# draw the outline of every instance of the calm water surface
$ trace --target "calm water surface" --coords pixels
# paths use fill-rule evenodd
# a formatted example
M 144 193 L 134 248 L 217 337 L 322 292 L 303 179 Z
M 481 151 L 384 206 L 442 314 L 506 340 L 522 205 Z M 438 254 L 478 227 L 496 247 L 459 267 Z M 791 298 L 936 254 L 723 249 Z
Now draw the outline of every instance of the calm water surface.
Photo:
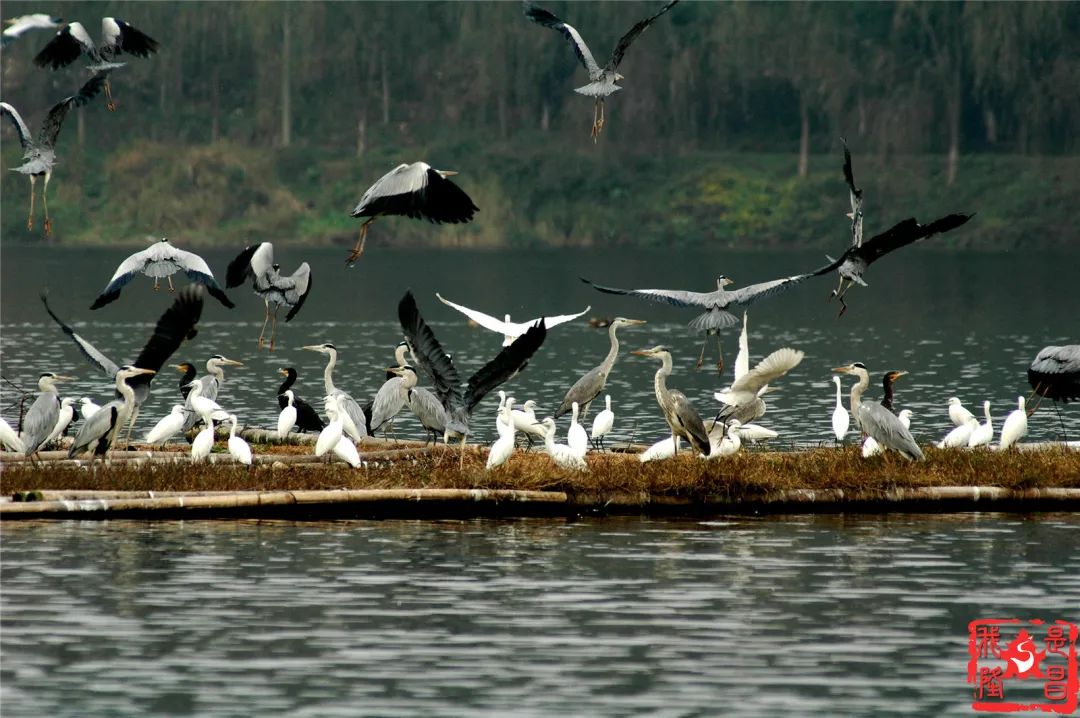
M 669 385 L 682 389 L 704 415 L 716 411 L 712 393 L 730 383 L 738 332 L 723 336 L 728 367 L 722 380 L 714 370 L 693 371 L 701 340 L 685 326 L 693 312 L 598 293 L 578 281 L 578 275 L 616 285 L 712 289 L 720 272 L 736 279 L 739 286 L 819 267 L 821 255 L 685 251 L 581 250 L 482 253 L 457 250 L 396 251 L 375 247 L 350 271 L 343 267 L 343 249 L 295 248 L 279 243 L 276 256 L 288 273 L 304 259 L 313 265 L 314 290 L 293 322 L 279 326 L 279 350 L 256 352 L 263 305 L 246 287 L 230 292 L 238 308 L 229 311 L 208 298 L 198 335 L 173 357 L 201 365 L 216 352 L 244 361 L 246 367 L 229 370 L 220 402 L 251 426 L 276 424 L 277 367 L 292 365 L 300 370 L 299 394 L 314 403 L 321 397 L 323 356 L 298 350 L 298 346 L 332 340 L 341 352 L 335 383 L 360 398 L 375 394 L 400 335 L 395 306 L 407 287 L 415 290 L 420 308 L 466 377 L 499 351 L 500 337 L 469 326 L 460 315 L 439 303 L 433 293 L 499 316 L 509 311 L 516 319 L 576 311 L 592 304 L 590 315 L 646 318 L 648 325 L 621 332 L 624 351 L 608 383 L 617 416 L 615 437 L 650 442 L 666 431 L 651 389 L 654 363 L 625 354 L 626 350 L 664 344 L 672 348 L 677 366 Z M 875 265 L 867 276 L 870 287 L 850 291 L 851 309 L 841 320 L 826 299 L 835 278 L 814 279 L 751 307 L 749 341 L 753 363 L 783 345 L 804 349 L 807 358 L 780 384 L 761 423 L 780 432 L 784 441 L 812 442 L 829 439 L 833 401 L 830 366 L 862 360 L 877 378 L 889 368 L 910 371 L 897 385 L 898 406 L 915 410 L 913 429 L 921 441 L 938 440 L 950 427 L 944 402 L 955 394 L 976 411 L 989 398 L 998 428 L 1020 393 L 1028 394 L 1025 369 L 1044 344 L 1080 343 L 1080 283 L 1063 281 L 1051 267 L 1080 266 L 1080 253 L 1047 256 L 950 254 L 914 248 Z M 69 392 L 102 400 L 112 395 L 107 381 L 93 371 L 45 313 L 37 296 L 47 286 L 54 310 L 116 361 L 133 360 L 171 298 L 167 292 L 153 292 L 148 278 L 134 280 L 115 303 L 93 313 L 87 308 L 130 249 L 4 248 L 0 258 L 0 359 L 4 376 L 29 388 L 43 369 L 78 375 Z M 540 413 L 552 411 L 573 381 L 607 354 L 607 336 L 581 321 L 554 329 L 528 370 L 506 387 L 520 400 L 537 399 Z M 138 422 L 146 430 L 176 402 L 176 375 L 167 369 Z M 1055 438 L 1061 431 L 1052 410 L 1031 419 L 1029 441 Z M 220 278 L 232 252 L 203 254 Z M 479 440 L 494 440 L 494 419 L 476 422 Z M 4 384 L 0 407 L 9 419 L 14 393 Z M 1080 415 L 1065 411 L 1069 434 L 1080 435 Z M 406 435 L 421 437 L 414 418 L 400 422 Z M 486 400 L 492 417 L 497 397 Z M 714 344 L 706 356 L 715 361 Z
M 644 520 L 288 523 L 284 522 L 5 522 L 0 528 L 3 541 L 0 697 L 4 716 L 356 716 L 463 716 L 970 715 L 971 688 L 966 684 L 967 623 L 976 618 L 1009 617 L 1077 620 L 1080 616 L 1080 521 L 1075 514 L 1006 515 L 967 514 L 935 516 L 737 518 L 705 521 Z

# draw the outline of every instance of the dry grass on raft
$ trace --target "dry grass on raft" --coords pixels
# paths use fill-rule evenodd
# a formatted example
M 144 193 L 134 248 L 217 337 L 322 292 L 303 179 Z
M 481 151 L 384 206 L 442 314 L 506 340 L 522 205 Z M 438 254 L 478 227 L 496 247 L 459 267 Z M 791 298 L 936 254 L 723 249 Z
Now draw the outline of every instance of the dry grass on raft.
M 0 474 L 0 493 L 40 489 L 192 491 L 429 488 L 473 488 L 565 491 L 573 495 L 625 493 L 687 497 L 752 498 L 780 490 L 833 488 L 848 491 L 883 491 L 898 487 L 979 485 L 1018 489 L 1044 487 L 1080 488 L 1080 452 L 1057 450 L 1027 452 L 953 451 L 927 450 L 927 461 L 912 463 L 893 455 L 862 460 L 857 447 L 796 452 L 746 452 L 709 463 L 690 456 L 641 465 L 636 456 L 623 454 L 590 454 L 588 474 L 559 470 L 545 454 L 518 452 L 500 469 L 485 471 L 486 450 L 470 446 L 466 453 L 464 468 L 459 470 L 459 447 L 439 448 L 429 453 L 419 452 L 412 458 L 376 461 L 366 469 L 352 469 L 344 464 L 241 467 L 233 464 L 212 465 L 166 464 L 127 466 L 118 463 L 91 474 L 83 468 L 7 463 Z M 303 447 L 272 447 L 275 454 L 306 454 L 311 449 Z

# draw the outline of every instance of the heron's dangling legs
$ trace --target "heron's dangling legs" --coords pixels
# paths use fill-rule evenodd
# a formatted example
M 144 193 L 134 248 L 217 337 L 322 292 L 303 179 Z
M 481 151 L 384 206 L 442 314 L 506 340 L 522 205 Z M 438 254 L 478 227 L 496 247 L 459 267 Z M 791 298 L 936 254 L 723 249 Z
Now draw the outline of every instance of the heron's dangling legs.
M 718 360 L 717 367 L 718 375 L 722 375 L 724 367 L 724 362 L 722 352 L 722 343 L 718 332 L 714 336 L 716 337 L 718 349 Z
M 110 83 L 108 79 L 106 79 L 103 87 L 107 102 L 107 109 L 110 111 L 115 111 L 117 106 L 112 97 L 111 92 L 111 87 Z
M 701 352 L 695 366 L 695 370 L 699 370 L 703 363 L 704 357 L 705 352 L 707 344 L 707 338 L 703 342 Z
M 594 142 L 594 144 L 597 142 L 602 124 L 600 117 L 600 113 L 603 101 L 598 98 L 594 104 L 594 119 L 590 135 Z
M 31 188 L 30 207 L 27 223 L 28 232 L 33 230 L 33 219 L 35 199 L 35 194 L 36 176 L 30 175 Z
M 838 315 L 838 318 L 843 316 L 847 309 L 847 305 L 843 298 L 846 293 L 854 284 L 854 280 L 848 280 L 848 284 L 835 294 L 841 305 L 841 309 Z M 841 277 L 841 286 L 843 285 L 844 279 Z
M 154 291 L 159 291 L 160 288 L 159 283 L 160 278 L 156 277 L 155 278 L 155 282 L 153 288 Z
M 1027 409 L 1026 416 L 1030 418 L 1034 414 L 1042 400 L 1043 395 L 1038 393 L 1042 384 L 1039 382 L 1025 400 L 1025 404 L 1030 403 L 1033 396 L 1039 394 L 1038 400 L 1036 400 L 1035 405 Z
M 274 348 L 276 333 L 276 316 L 280 306 L 276 304 L 275 309 L 272 315 L 271 324 L 272 329 L 270 341 L 269 346 L 269 351 L 272 352 Z
M 171 276 L 170 274 L 167 278 L 168 282 L 168 288 L 170 292 L 175 292 L 175 289 L 171 280 Z
M 599 125 L 597 130 L 597 134 L 599 135 L 605 123 L 605 102 L 603 98 L 599 99 L 600 108 Z
M 47 190 L 49 182 L 51 178 L 51 172 L 45 172 L 42 197 L 44 212 L 44 230 L 46 235 L 52 234 L 52 224 L 48 213 L 47 196 Z
M 270 316 L 269 309 L 269 303 L 265 301 L 265 307 L 264 320 L 258 341 L 258 349 L 261 350 L 264 345 L 264 340 L 265 328 Z
M 360 230 L 360 235 L 357 243 L 351 251 L 346 261 L 347 265 L 351 266 L 361 255 L 363 251 L 369 225 L 375 221 L 376 217 L 371 217 L 364 222 Z

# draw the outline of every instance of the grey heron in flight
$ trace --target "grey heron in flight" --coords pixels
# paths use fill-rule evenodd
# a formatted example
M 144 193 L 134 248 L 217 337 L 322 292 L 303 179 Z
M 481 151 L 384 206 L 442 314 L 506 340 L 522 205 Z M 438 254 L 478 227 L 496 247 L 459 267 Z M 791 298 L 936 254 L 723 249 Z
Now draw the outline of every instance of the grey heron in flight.
M 171 275 L 183 271 L 191 282 L 205 286 L 210 295 L 229 309 L 235 306 L 224 293 L 206 262 L 199 256 L 191 252 L 179 249 L 172 245 L 167 238 L 163 238 L 146 249 L 132 254 L 120 264 L 107 284 L 91 306 L 90 310 L 96 310 L 116 300 L 119 296 L 123 287 L 139 273 L 154 278 L 154 291 L 159 290 L 160 278 L 167 278 L 169 292 L 175 292 Z
M 24 419 L 21 437 L 24 447 L 24 453 L 29 456 L 37 452 L 46 441 L 57 424 L 60 415 L 61 403 L 56 384 L 60 382 L 73 380 L 74 377 L 57 374 L 53 372 L 45 372 L 40 375 L 38 383 L 39 394 L 28 410 Z
M 495 317 L 450 301 L 436 293 L 436 297 L 443 303 L 468 317 L 478 325 L 486 329 L 503 335 L 503 341 L 502 346 L 507 346 L 523 334 L 538 321 L 541 317 L 534 318 L 526 322 L 512 322 L 510 314 L 505 314 L 505 320 L 500 320 Z M 543 319 L 548 330 L 557 325 L 571 321 L 580 317 L 591 309 L 591 305 L 581 312 L 566 315 L 544 316 Z
M 293 392 L 293 406 L 296 412 L 296 419 L 295 423 L 301 432 L 306 431 L 320 432 L 326 426 L 315 410 L 309 403 L 297 396 L 292 388 L 297 379 L 297 370 L 292 367 L 285 367 L 278 371 L 286 377 L 277 390 L 277 398 L 279 409 L 284 410 L 288 403 L 288 399 L 285 394 L 287 390 Z
M 284 321 L 289 322 L 301 309 L 311 289 L 312 284 L 310 264 L 303 262 L 295 272 L 287 276 L 280 274 L 280 266 L 274 262 L 273 249 L 271 242 L 264 242 L 256 246 L 247 247 L 229 263 L 226 274 L 226 287 L 231 288 L 240 286 L 247 278 L 251 278 L 253 291 L 264 300 L 265 308 L 264 321 L 258 342 L 258 348 L 263 349 L 266 323 L 271 318 L 270 305 L 274 305 L 269 351 L 273 351 L 276 332 L 277 311 L 283 306 L 289 308 Z
M 908 245 L 935 235 L 946 233 L 963 225 L 974 215 L 958 213 L 950 214 L 925 225 L 920 224 L 913 218 L 905 219 L 884 232 L 863 241 L 863 191 L 855 186 L 850 153 L 845 141 L 843 170 L 848 187 L 852 212 L 848 215 L 851 219 L 851 245 L 837 260 L 827 255 L 829 264 L 812 273 L 818 275 L 837 270 L 840 276 L 838 287 L 830 293 L 830 299 L 836 297 L 841 304 L 840 317 L 848 310 L 843 296 L 856 283 L 867 286 L 863 276 L 871 264 L 886 255 Z
M 52 16 L 46 13 L 35 13 L 7 19 L 3 22 L 8 26 L 3 30 L 0 46 L 5 47 L 12 42 L 31 30 L 56 28 L 64 23 L 63 18 Z
M 617 316 L 608 326 L 608 335 L 610 344 L 609 351 L 602 363 L 589 371 L 577 380 L 567 392 L 554 414 L 554 418 L 558 418 L 567 412 L 572 410 L 572 406 L 575 402 L 579 405 L 581 413 L 581 421 L 585 421 L 591 403 L 604 389 L 608 377 L 616 361 L 620 345 L 616 335 L 617 330 L 624 326 L 633 326 L 645 324 L 644 320 L 629 319 Z
M 85 53 L 91 62 L 87 69 L 93 72 L 109 71 L 123 67 L 125 63 L 115 62 L 114 58 L 125 53 L 137 57 L 145 58 L 157 51 L 159 42 L 122 20 L 112 17 L 103 17 L 101 23 L 101 44 L 96 46 L 83 25 L 77 21 L 64 25 L 36 56 L 33 61 L 37 66 L 56 70 L 69 65 Z M 111 111 L 116 109 L 107 78 L 104 87 L 107 100 L 107 107 Z
M 1033 414 L 1039 406 L 1043 398 L 1050 398 L 1054 403 L 1064 437 L 1065 433 L 1064 422 L 1057 407 L 1057 402 L 1067 403 L 1080 398 L 1080 344 L 1075 345 L 1047 346 L 1040 350 L 1027 371 L 1028 382 L 1039 397 L 1028 413 Z
M 77 433 L 68 453 L 70 459 L 86 451 L 94 452 L 92 458 L 99 456 L 104 457 L 108 449 L 112 446 L 124 425 L 135 412 L 135 390 L 129 381 L 141 377 L 147 377 L 146 385 L 156 372 L 152 369 L 129 366 L 119 367 L 115 375 L 116 392 L 121 396 L 103 405 L 99 411 L 86 421 Z
M 78 93 L 65 98 L 52 107 L 43 121 L 36 139 L 32 137 L 30 130 L 16 109 L 6 102 L 0 102 L 0 114 L 6 114 L 11 120 L 18 134 L 23 151 L 23 164 L 13 170 L 29 177 L 31 185 L 30 207 L 27 222 L 27 230 L 33 230 L 35 188 L 37 177 L 44 177 L 42 200 L 44 208 L 44 229 L 46 234 L 52 234 L 52 224 L 48 214 L 47 189 L 56 161 L 55 147 L 62 124 L 72 108 L 85 106 L 99 93 L 105 82 L 105 72 L 94 76 L 81 87 Z
M 194 337 L 203 306 L 203 291 L 200 285 L 192 285 L 181 289 L 172 305 L 159 317 L 152 334 L 133 363 L 134 367 L 154 370 L 150 373 L 138 373 L 130 375 L 128 384 L 134 391 L 135 410 L 131 414 L 131 424 L 133 425 L 139 409 L 149 395 L 150 383 L 154 375 L 185 340 Z M 54 314 L 44 293 L 41 298 L 49 315 L 74 342 L 89 363 L 110 378 L 115 378 L 121 367 L 105 355 Z
M 433 223 L 466 223 L 471 221 L 478 208 L 469 196 L 448 178 L 458 173 L 454 171 L 435 169 L 425 162 L 417 162 L 410 164 L 401 164 L 383 176 L 367 189 L 349 216 L 366 219 L 361 227 L 359 240 L 345 262 L 351 266 L 362 254 L 369 226 L 378 216 L 401 215 L 416 219 L 425 219 Z
M 604 99 L 622 89 L 617 83 L 625 78 L 616 71 L 628 47 L 657 19 L 677 4 L 679 0 L 669 0 L 656 13 L 639 21 L 627 32 L 618 41 L 607 64 L 601 68 L 577 30 L 550 12 L 529 1 L 524 0 L 524 11 L 527 18 L 536 23 L 560 32 L 570 41 L 575 53 L 589 75 L 589 83 L 581 87 L 574 89 L 577 93 L 594 98 L 594 119 L 591 131 L 591 137 L 596 143 L 604 124 Z
M 719 355 L 717 367 L 718 373 L 722 373 L 724 364 L 719 335 L 720 331 L 736 325 L 739 319 L 731 311 L 739 307 L 746 307 L 760 299 L 780 293 L 811 277 L 825 273 L 831 269 L 822 269 L 814 272 L 795 275 L 750 285 L 730 292 L 724 288 L 735 281 L 723 275 L 718 276 L 716 290 L 712 292 L 697 292 L 685 290 L 645 289 L 624 289 L 599 285 L 585 278 L 580 279 L 600 292 L 628 296 L 678 307 L 705 309 L 703 313 L 694 318 L 688 325 L 693 329 L 706 332 L 706 337 L 697 365 L 699 369 L 703 361 L 708 335 L 716 336 Z
M 503 349 L 470 377 L 463 388 L 457 368 L 421 315 L 411 291 L 407 291 L 398 304 L 398 317 L 413 357 L 412 365 L 425 373 L 433 382 L 436 394 L 444 409 L 447 417 L 444 438 L 452 434 L 461 436 L 462 452 L 469 432 L 472 413 L 483 397 L 516 374 L 538 350 L 547 336 L 544 321 L 540 321 L 517 340 Z
M 869 374 L 865 365 L 859 361 L 849 365 L 833 368 L 833 372 L 856 375 L 859 381 L 851 388 L 850 399 L 851 414 L 862 432 L 875 439 L 881 446 L 896 451 L 906 458 L 913 460 L 922 460 L 924 456 L 911 434 L 896 415 L 880 404 L 862 401 L 862 396 L 869 384 Z
M 350 395 L 334 385 L 332 375 L 337 362 L 338 352 L 335 345 L 329 342 L 317 345 L 308 345 L 301 348 L 329 355 L 328 362 L 324 370 L 324 384 L 325 396 L 334 398 L 332 405 L 340 416 L 344 433 L 355 441 L 359 441 L 364 437 L 368 436 L 367 425 L 368 421 L 365 413 L 355 399 Z M 328 421 L 334 421 L 327 411 Z
M 679 438 L 684 438 L 705 457 L 709 456 L 711 448 L 709 435 L 700 416 L 681 391 L 668 388 L 666 382 L 672 371 L 673 366 L 670 350 L 663 346 L 657 346 L 650 349 L 631 351 L 633 355 L 656 358 L 662 362 L 654 377 L 654 389 L 657 401 L 668 425 L 677 451 Z

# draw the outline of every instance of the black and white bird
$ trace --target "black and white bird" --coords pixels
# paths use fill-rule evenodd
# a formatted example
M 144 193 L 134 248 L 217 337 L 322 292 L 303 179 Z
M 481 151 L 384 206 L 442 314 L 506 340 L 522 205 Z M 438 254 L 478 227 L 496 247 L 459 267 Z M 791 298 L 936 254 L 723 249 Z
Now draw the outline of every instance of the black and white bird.
M 963 225 L 975 215 L 956 213 L 945 216 L 925 225 L 920 224 L 913 218 L 905 219 L 884 232 L 863 241 L 863 192 L 855 186 L 850 152 L 844 142 L 844 161 L 843 170 L 848 187 L 852 212 L 848 215 L 851 220 L 851 246 L 837 259 L 827 256 L 829 264 L 811 274 L 815 276 L 837 270 L 840 276 L 839 286 L 830 293 L 830 299 L 836 297 L 841 304 L 840 317 L 847 311 L 844 295 L 856 283 L 867 286 L 862 276 L 871 264 L 886 255 L 908 245 L 935 235 L 946 233 Z
M 4 23 L 8 26 L 3 30 L 0 46 L 6 47 L 10 43 L 17 39 L 27 32 L 39 29 L 49 29 L 57 27 L 63 24 L 63 18 L 52 16 L 46 13 L 35 13 L 7 19 Z
M 232 288 L 242 285 L 246 279 L 251 278 L 253 291 L 263 299 L 265 307 L 264 321 L 258 342 L 258 348 L 263 349 L 266 323 L 272 318 L 272 329 L 268 349 L 273 352 L 276 332 L 277 311 L 283 306 L 289 308 L 284 321 L 289 322 L 298 312 L 305 302 L 312 285 L 310 264 L 303 262 L 295 272 L 287 276 L 280 275 L 280 266 L 274 262 L 272 243 L 264 242 L 258 245 L 247 247 L 229 263 L 226 274 L 226 288 Z M 274 307 L 272 316 L 269 308 L 272 303 Z
M 42 199 L 44 210 L 44 229 L 46 234 L 52 234 L 52 224 L 48 214 L 47 190 L 53 169 L 57 162 L 55 147 L 62 124 L 72 108 L 85 106 L 99 93 L 106 82 L 106 73 L 100 73 L 88 80 L 76 94 L 65 98 L 53 106 L 42 123 L 36 139 L 32 137 L 30 130 L 16 109 L 6 102 L 0 102 L 0 114 L 6 114 L 11 120 L 18 134 L 23 151 L 23 164 L 11 170 L 29 176 L 31 184 L 30 207 L 27 222 L 27 230 L 33 230 L 33 222 L 36 179 L 44 176 Z
M 346 261 L 351 265 L 360 257 L 363 251 L 369 225 L 379 216 L 396 215 L 425 220 L 434 223 L 466 223 L 471 221 L 478 208 L 469 196 L 448 178 L 458 173 L 454 171 L 435 169 L 425 162 L 416 162 L 411 164 L 401 164 L 386 174 L 367 189 L 349 216 L 357 218 L 367 218 L 361 227 L 359 239 Z
M 134 391 L 134 409 L 131 413 L 131 423 L 132 427 L 139 409 L 148 397 L 152 378 L 185 340 L 194 337 L 203 306 L 203 289 L 196 284 L 181 290 L 171 306 L 158 319 L 153 332 L 133 364 L 137 368 L 152 369 L 152 373 L 137 373 L 130 375 L 128 384 Z M 80 351 L 91 365 L 114 380 L 121 368 L 54 314 L 48 304 L 46 296 L 42 294 L 41 298 L 49 315 L 74 342 Z
M 277 398 L 279 409 L 284 410 L 289 403 L 285 393 L 291 390 L 293 394 L 293 406 L 296 413 L 295 424 L 301 432 L 308 431 L 319 432 L 326 426 L 314 408 L 308 402 L 297 396 L 293 388 L 298 376 L 295 367 L 285 367 L 278 371 L 286 377 L 277 390 Z
M 594 98 L 594 119 L 590 136 L 596 141 L 604 125 L 604 98 L 622 89 L 617 83 L 625 78 L 616 71 L 627 49 L 648 26 L 672 8 L 680 0 L 671 0 L 663 5 L 656 13 L 639 21 L 620 38 L 613 51 L 610 59 L 604 67 L 600 67 L 577 30 L 550 12 L 526 0 L 524 4 L 524 11 L 527 18 L 534 22 L 562 33 L 570 42 L 578 58 L 588 73 L 590 82 L 584 86 L 574 89 L 577 93 Z
M 82 23 L 72 22 L 64 25 L 35 57 L 34 62 L 37 66 L 56 70 L 69 65 L 85 53 L 91 62 L 87 69 L 94 73 L 123 67 L 125 63 L 117 62 L 113 59 L 123 54 L 144 58 L 156 52 L 159 46 L 157 41 L 124 21 L 113 17 L 103 17 L 101 22 L 102 32 L 100 45 L 95 45 Z M 116 109 L 107 79 L 104 86 L 109 111 Z
M 1043 398 L 1052 399 L 1061 426 L 1063 437 L 1066 436 L 1064 421 L 1056 402 L 1066 403 L 1080 399 L 1080 344 L 1073 345 L 1047 346 L 1041 349 L 1027 370 L 1028 380 L 1038 398 L 1029 412 L 1029 416 L 1037 410 Z
M 119 296 L 123 287 L 139 273 L 154 278 L 154 290 L 158 291 L 160 278 L 167 278 L 169 292 L 175 291 L 170 275 L 183 271 L 192 282 L 204 285 L 209 293 L 226 307 L 231 309 L 235 306 L 224 293 L 206 262 L 199 255 L 174 247 L 165 237 L 159 241 L 155 241 L 149 248 L 130 255 L 119 265 L 111 279 L 91 306 L 90 310 L 95 310 L 116 300 Z
M 503 339 L 502 346 L 507 346 L 523 334 L 541 318 L 539 316 L 526 322 L 512 322 L 510 314 L 504 314 L 504 320 L 500 320 L 495 317 L 450 301 L 436 293 L 436 297 L 444 304 L 463 314 L 479 326 L 502 335 Z M 542 317 L 548 330 L 557 325 L 574 320 L 591 310 L 591 305 L 580 312 L 573 314 Z

